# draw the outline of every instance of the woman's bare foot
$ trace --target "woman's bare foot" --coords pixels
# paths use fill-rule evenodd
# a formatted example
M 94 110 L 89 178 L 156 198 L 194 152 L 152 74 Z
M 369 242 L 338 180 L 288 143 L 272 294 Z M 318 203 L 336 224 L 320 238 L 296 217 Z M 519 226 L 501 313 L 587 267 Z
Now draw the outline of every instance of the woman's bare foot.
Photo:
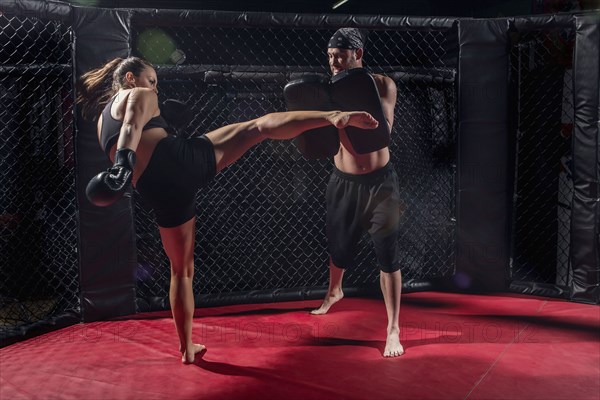
M 403 346 L 400 344 L 399 337 L 399 329 L 393 329 L 389 331 L 386 341 L 386 345 L 383 353 L 384 357 L 396 357 L 402 355 L 404 352 Z
M 321 315 L 326 314 L 331 306 L 336 303 L 344 297 L 343 293 L 340 289 L 340 291 L 332 293 L 327 293 L 323 302 L 321 306 L 317 309 L 311 311 L 310 313 L 313 315 Z
M 191 346 L 184 350 L 182 346 L 180 344 L 180 351 L 182 355 L 182 363 L 185 364 L 190 364 L 194 363 L 196 355 L 197 354 L 202 352 L 206 350 L 206 346 L 199 344 L 192 344 Z
M 366 112 L 358 111 L 354 111 L 352 112 L 338 112 L 331 117 L 331 122 L 336 128 L 340 129 L 344 128 L 348 126 L 352 126 L 364 129 L 375 129 L 380 123 L 370 114 Z

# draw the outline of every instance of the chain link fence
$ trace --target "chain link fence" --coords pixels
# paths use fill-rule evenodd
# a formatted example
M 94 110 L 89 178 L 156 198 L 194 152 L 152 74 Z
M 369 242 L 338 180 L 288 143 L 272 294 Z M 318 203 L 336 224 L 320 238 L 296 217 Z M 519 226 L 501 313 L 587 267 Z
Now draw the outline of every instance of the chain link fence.
M 268 141 L 254 147 L 242 159 L 219 174 L 211 186 L 198 192 L 195 293 L 210 294 L 325 286 L 328 280 L 328 257 L 325 233 L 325 191 L 332 168 L 331 160 L 308 161 L 304 159 L 291 141 Z M 454 221 L 455 173 L 456 93 L 454 79 L 458 49 L 456 28 L 432 30 L 370 30 L 366 48 L 366 67 L 375 73 L 386 74 L 395 80 L 398 90 L 392 145 L 392 160 L 400 178 L 402 201 L 401 237 L 402 267 L 405 281 L 452 275 L 454 270 L 455 225 Z M 156 65 L 159 78 L 159 100 L 174 98 L 187 102 L 196 116 L 184 131 L 187 136 L 201 134 L 226 124 L 252 119 L 270 112 L 284 111 L 283 88 L 287 82 L 306 73 L 328 74 L 326 44 L 335 29 L 276 27 L 136 26 L 135 19 L 132 46 L 135 55 L 144 57 Z M 138 299 L 167 298 L 171 271 L 151 212 L 136 195 L 135 208 L 138 255 Z M 377 283 L 379 274 L 371 244 L 366 236 L 359 244 L 358 267 L 347 271 L 344 285 L 358 287 Z
M 510 58 L 513 95 L 517 111 L 516 116 L 517 135 L 516 148 L 513 248 L 511 270 L 511 280 L 570 286 L 571 274 L 569 259 L 571 202 L 573 195 L 571 144 L 574 114 L 573 99 L 572 66 L 573 48 L 575 38 L 573 28 L 513 32 Z
M 26 326 L 79 309 L 76 208 L 72 106 L 73 102 L 72 35 L 70 28 L 59 22 L 0 13 L 0 165 L 0 338 L 13 336 Z
M 75 315 L 80 311 L 73 128 L 73 35 L 70 27 L 57 21 L 0 13 L 0 256 L 0 339 L 17 335 L 27 327 L 69 313 Z M 269 141 L 252 148 L 242 159 L 222 172 L 208 188 L 197 193 L 196 293 L 212 295 L 326 286 L 328 279 L 328 257 L 325 233 L 325 191 L 332 167 L 331 160 L 310 161 L 303 158 L 292 141 Z M 455 267 L 455 201 L 458 33 L 455 25 L 450 28 L 410 26 L 369 30 L 364 63 L 371 72 L 389 76 L 397 83 L 398 95 L 390 149 L 401 187 L 401 234 L 399 238 L 404 282 L 416 282 L 453 275 Z M 574 41 L 573 27 L 511 32 L 511 84 L 515 110 L 516 141 L 511 280 L 571 286 L 569 258 L 570 209 L 573 192 L 571 176 L 571 136 L 574 116 L 571 66 Z M 180 25 L 156 26 L 137 24 L 134 15 L 131 45 L 134 54 L 147 58 L 157 66 L 161 102 L 170 97 L 186 101 L 194 111 L 194 120 L 179 134 L 198 135 L 228 124 L 286 109 L 282 94 L 285 84 L 307 73 L 329 75 L 325 46 L 335 28 L 291 26 Z M 169 267 L 151 211 L 136 193 L 135 214 L 138 253 L 137 286 L 138 300 L 158 299 L 162 307 L 168 307 Z M 359 244 L 357 267 L 346 272 L 346 287 L 376 286 L 379 273 L 371 245 L 366 234 Z

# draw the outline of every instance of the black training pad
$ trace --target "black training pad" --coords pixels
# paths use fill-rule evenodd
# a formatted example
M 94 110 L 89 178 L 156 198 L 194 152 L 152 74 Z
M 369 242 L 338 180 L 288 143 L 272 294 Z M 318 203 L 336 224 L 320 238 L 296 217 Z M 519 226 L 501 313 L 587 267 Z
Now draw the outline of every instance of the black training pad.
M 346 133 L 355 151 L 360 154 L 364 154 L 379 150 L 388 146 L 390 142 L 390 132 L 387 120 L 384 114 L 376 84 L 374 79 L 364 68 L 356 68 L 341 72 L 331 78 L 330 92 L 334 107 L 343 111 L 368 111 L 379 123 L 378 128 L 371 130 L 366 130 L 350 126 L 345 128 Z
M 330 80 L 321 75 L 308 75 L 287 84 L 284 89 L 284 97 L 289 110 L 315 110 L 328 111 L 332 110 L 353 111 L 367 111 L 380 122 L 378 128 L 371 130 L 366 130 L 354 127 L 344 128 L 355 151 L 360 154 L 366 154 L 387 147 L 390 142 L 390 133 L 387 121 L 384 115 L 375 81 L 371 75 L 362 68 L 348 70 L 336 75 Z M 296 145 L 304 156 L 309 159 L 328 158 L 336 154 L 339 149 L 339 138 L 337 129 L 332 126 L 307 131 L 296 139 Z
M 327 77 L 320 75 L 306 75 L 300 79 L 289 82 L 284 89 L 284 97 L 289 111 L 317 110 L 318 111 L 329 111 L 334 109 L 331 103 L 329 95 L 327 91 L 329 84 Z M 329 158 L 335 155 L 339 150 L 339 139 L 338 130 L 332 126 L 326 126 L 324 127 L 310 130 L 303 133 L 295 139 L 295 144 L 306 159 L 316 159 Z

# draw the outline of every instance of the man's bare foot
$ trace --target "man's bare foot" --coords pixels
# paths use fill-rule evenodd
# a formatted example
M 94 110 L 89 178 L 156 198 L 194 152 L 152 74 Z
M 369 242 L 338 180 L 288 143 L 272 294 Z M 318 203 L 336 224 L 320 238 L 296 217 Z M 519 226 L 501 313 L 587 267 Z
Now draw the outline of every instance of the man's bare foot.
M 403 346 L 400 344 L 399 337 L 399 330 L 395 329 L 389 331 L 386 341 L 386 345 L 383 353 L 384 357 L 396 357 L 402 355 L 404 352 Z
M 310 313 L 313 315 L 321 315 L 326 314 L 332 305 L 336 303 L 343 298 L 343 293 L 344 292 L 340 291 L 338 293 L 332 294 L 328 293 L 325 297 L 325 298 L 321 306 L 317 309 L 311 311 Z
M 182 354 L 182 363 L 185 364 L 190 364 L 194 363 L 196 355 L 197 354 L 202 352 L 206 350 L 206 346 L 199 344 L 192 344 L 190 347 L 183 351 L 181 345 L 180 347 L 180 351 Z

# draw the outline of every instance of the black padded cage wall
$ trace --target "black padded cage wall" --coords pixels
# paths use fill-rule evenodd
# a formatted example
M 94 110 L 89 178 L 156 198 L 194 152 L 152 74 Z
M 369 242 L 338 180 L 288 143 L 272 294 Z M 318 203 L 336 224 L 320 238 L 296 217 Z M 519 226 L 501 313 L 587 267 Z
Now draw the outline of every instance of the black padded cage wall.
M 598 107 L 598 13 L 578 16 L 564 15 L 512 20 L 510 30 L 510 65 L 511 113 L 514 141 L 514 180 L 509 289 L 519 292 L 568 298 L 596 304 L 600 302 L 599 236 L 598 229 Z
M 33 326 L 41 329 L 48 323 L 56 328 L 77 322 L 80 307 L 79 286 L 77 211 L 75 191 L 75 179 L 73 109 L 74 92 L 73 63 L 73 33 L 66 16 L 70 8 L 66 7 L 53 13 L 40 10 L 13 12 L 2 9 L 0 13 L 0 205 L 0 339 L 20 336 Z
M 198 212 L 196 258 L 199 278 L 194 281 L 199 304 L 232 301 L 254 302 L 281 299 L 317 298 L 323 295 L 328 277 L 324 196 L 332 165 L 331 160 L 309 161 L 303 158 L 292 142 L 270 141 L 258 145 L 239 161 L 222 172 L 208 189 L 200 192 L 197 199 Z M 306 73 L 328 75 L 326 48 L 328 39 L 341 23 L 323 18 L 306 18 L 299 22 L 288 16 L 222 14 L 137 11 L 133 14 L 131 47 L 134 55 L 146 57 L 155 63 L 159 80 L 159 99 L 176 98 L 187 102 L 194 111 L 195 119 L 180 132 L 186 136 L 202 134 L 225 124 L 252 119 L 270 112 L 284 111 L 283 86 Z M 386 74 L 396 81 L 398 92 L 391 146 L 392 160 L 400 178 L 402 206 L 400 247 L 405 288 L 430 287 L 427 280 L 452 276 L 454 269 L 455 226 L 455 199 L 456 73 L 458 46 L 456 23 L 447 20 L 399 19 L 392 30 L 384 27 L 380 19 L 366 20 L 362 27 L 369 31 L 365 54 L 366 65 L 372 72 Z M 141 308 L 166 307 L 170 273 L 151 211 L 146 209 L 141 198 L 136 197 L 135 218 L 138 245 L 137 294 Z M 351 289 L 378 287 L 379 273 L 370 244 L 364 236 L 359 245 L 357 267 L 346 271 L 345 286 Z
M 57 1 L 3 0 L 0 9 L 0 66 L 1 172 L 0 317 L 2 342 L 45 328 L 167 308 L 168 265 L 151 212 L 135 192 L 109 208 L 95 208 L 85 199 L 84 188 L 90 177 L 110 165 L 97 144 L 94 122 L 83 120 L 72 103 L 76 93 L 74 82 L 83 73 L 117 56 L 143 55 L 158 67 L 160 100 L 175 98 L 189 102 L 196 118 L 179 134 L 196 135 L 226 124 L 285 109 L 281 90 L 288 81 L 309 73 L 327 74 L 325 48 L 328 37 L 340 26 L 355 26 L 369 31 L 365 59 L 368 70 L 390 76 L 398 87 L 391 157 L 402 183 L 402 270 L 406 290 L 445 289 L 475 291 L 505 290 L 562 297 L 589 303 L 600 303 L 598 151 L 600 22 L 597 13 L 485 20 L 471 19 L 325 15 L 298 15 L 196 11 L 103 9 L 71 6 Z M 209 305 L 320 298 L 327 282 L 324 193 L 332 162 L 304 160 L 292 142 L 267 142 L 256 147 L 197 196 L 198 213 L 195 288 L 198 306 Z M 369 243 L 364 239 L 359 246 L 359 267 L 347 273 L 345 284 L 351 294 L 376 292 L 378 272 Z
M 570 239 L 571 206 L 573 197 L 572 166 L 572 140 L 574 115 L 572 70 L 575 39 L 575 26 L 571 17 L 563 17 L 546 24 L 529 25 L 516 21 L 512 26 L 510 47 L 511 97 L 514 102 L 515 156 L 514 214 L 510 276 L 513 289 L 525 289 L 533 283 L 549 294 L 561 295 L 568 292 L 572 277 L 570 261 Z

